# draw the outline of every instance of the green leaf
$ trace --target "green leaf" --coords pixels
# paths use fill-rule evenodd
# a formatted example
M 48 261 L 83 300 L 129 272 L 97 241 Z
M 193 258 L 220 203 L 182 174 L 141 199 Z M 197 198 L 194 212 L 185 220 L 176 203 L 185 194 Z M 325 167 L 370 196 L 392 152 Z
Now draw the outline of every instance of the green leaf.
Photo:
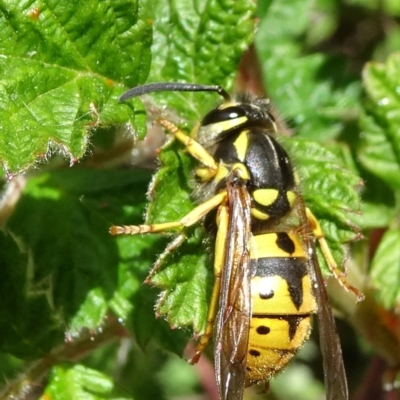
M 2 387 L 6 385 L 10 380 L 10 378 L 14 376 L 16 370 L 20 370 L 24 366 L 24 362 L 19 359 L 8 354 L 0 353 L 0 365 L 1 385 Z
M 194 204 L 190 196 L 191 192 L 194 188 L 189 177 L 192 173 L 195 163 L 192 157 L 183 152 L 184 148 L 182 144 L 175 141 L 174 143 L 164 147 L 159 156 L 161 167 L 156 174 L 150 190 L 151 196 L 150 203 L 147 212 L 147 219 L 149 223 L 154 223 L 156 217 L 158 222 L 162 222 L 175 221 L 186 214 L 193 209 Z
M 371 264 L 370 281 L 371 286 L 375 291 L 375 297 L 380 304 L 387 310 L 393 310 L 398 308 L 400 304 L 400 289 L 399 285 L 400 279 L 400 261 L 398 244 L 400 243 L 400 229 L 388 229 L 382 238 L 377 249 Z
M 331 19 L 335 5 L 331 2 L 319 2 L 317 10 L 313 1 L 296 0 L 291 2 L 290 7 L 282 7 L 281 3 L 277 1 L 273 3 L 261 21 L 255 42 L 262 62 L 262 70 L 267 80 L 266 85 L 269 95 L 290 127 L 296 127 L 296 134 L 308 139 L 326 141 L 338 137 L 346 126 L 350 122 L 357 116 L 358 108 L 358 102 L 361 90 L 360 83 L 346 74 L 346 60 L 334 56 L 313 51 L 311 47 L 316 44 L 319 29 L 316 23 L 316 12 L 320 12 L 322 16 L 328 12 Z M 330 21 L 331 31 L 334 27 L 335 21 Z M 299 39 L 307 37 L 309 42 Z
M 361 204 L 362 216 L 359 220 L 360 226 L 364 229 L 370 229 L 388 227 L 396 217 L 396 201 L 395 194 L 388 185 L 383 182 L 380 178 L 367 171 L 362 171 L 363 179 L 365 183 L 362 193 L 362 200 Z
M 395 53 L 389 58 L 385 64 L 379 63 L 370 63 L 365 67 L 363 75 L 363 81 L 368 97 L 368 101 L 365 106 L 367 111 L 361 115 L 362 137 L 361 143 L 358 149 L 359 159 L 363 166 L 369 171 L 382 179 L 395 190 L 399 188 L 400 184 L 400 135 L 399 131 L 400 121 L 400 98 L 398 93 L 398 89 L 400 82 L 399 76 L 400 68 L 400 53 Z
M 186 239 L 181 246 L 168 253 L 162 261 L 162 265 L 166 266 L 152 278 L 151 283 L 164 289 L 156 307 L 157 312 L 162 315 L 166 315 L 169 323 L 172 327 L 180 327 L 193 326 L 193 330 L 195 334 L 200 334 L 204 332 L 208 308 L 208 303 L 211 296 L 213 281 L 214 280 L 211 269 L 212 261 L 210 256 L 212 252 L 204 242 L 204 235 L 203 228 L 201 227 L 194 230 L 190 230 Z
M 83 399 L 92 400 L 101 400 L 105 399 L 122 400 L 127 400 L 130 398 L 113 396 L 113 384 L 112 379 L 99 372 L 78 364 L 73 366 L 61 365 L 54 367 L 51 374 L 49 382 L 41 399 L 54 398 L 58 400 L 79 400 Z
M 69 334 L 72 336 L 77 333 L 84 327 L 92 330 L 98 328 L 104 321 L 108 308 L 107 298 L 101 287 L 97 287 L 88 291 L 84 300 L 74 316 L 71 318 L 69 330 Z
M 393 188 L 399 187 L 400 183 L 400 167 L 395 155 L 393 147 L 388 138 L 385 131 L 386 127 L 383 127 L 377 116 L 362 113 L 360 122 L 362 126 L 362 137 L 360 145 L 358 149 L 359 157 L 360 162 L 366 169 L 380 178 Z
M 132 302 L 135 306 L 130 323 L 131 330 L 134 334 L 136 341 L 143 351 L 147 352 L 151 339 L 158 343 L 162 349 L 167 350 L 181 357 L 189 339 L 189 333 L 183 330 L 171 329 L 171 326 L 163 318 L 159 318 L 162 314 L 159 312 L 154 312 L 154 306 L 156 301 L 154 288 L 146 285 L 132 297 Z
M 1 333 L 0 338 L 0 348 L 2 353 L 9 353 L 17 357 L 26 358 L 38 357 L 46 352 L 54 345 L 63 339 L 63 331 L 56 328 L 56 321 L 53 315 L 48 291 L 46 287 L 47 282 L 43 280 L 35 285 L 31 281 L 34 265 L 34 258 L 32 252 L 21 243 L 15 236 L 0 232 L 0 255 L 2 262 L 0 285 L 0 307 L 1 311 L 0 318 Z
M 385 10 L 389 15 L 398 16 L 400 15 L 400 4 L 395 0 L 386 0 L 382 3 L 384 3 L 384 8 Z
M 122 205 L 130 204 L 128 210 L 118 218 L 141 222 L 149 173 L 133 173 L 129 171 L 107 171 L 74 168 L 40 175 L 29 180 L 22 197 L 6 227 L 7 236 L 2 235 L 2 249 L 4 256 L 2 302 L 2 332 L 1 339 L 2 350 L 17 355 L 27 357 L 48 352 L 57 340 L 61 343 L 66 325 L 73 338 L 83 329 L 96 329 L 103 321 L 110 306 L 121 319 L 126 320 L 132 311 L 130 298 L 139 288 L 144 275 L 140 269 L 148 269 L 152 262 L 150 250 L 151 241 L 130 240 L 128 257 L 135 259 L 134 265 L 120 259 L 116 241 L 107 233 L 111 223 L 107 214 L 115 216 L 123 210 Z M 113 207 L 108 206 L 111 198 Z
M 314 22 L 308 26 L 307 29 L 306 43 L 310 46 L 317 45 L 324 41 L 329 39 L 335 32 L 338 26 L 338 4 L 336 0 L 318 0 L 313 3 L 309 18 Z
M 360 7 L 363 7 L 367 9 L 377 10 L 380 6 L 381 7 L 379 0 L 346 0 L 346 2 L 348 5 L 352 5 Z
M 39 160 L 47 158 L 56 151 L 73 162 L 82 157 L 86 150 L 91 128 L 133 122 L 134 118 L 131 107 L 118 105 L 117 98 L 122 92 L 124 86 L 133 86 L 147 77 L 150 59 L 151 23 L 136 1 L 120 0 L 116 2 L 92 0 L 82 2 L 76 0 L 68 2 L 47 1 L 40 3 L 40 7 L 34 7 L 28 3 L 8 2 L 0 12 L 0 118 L 1 122 L 0 139 L 0 160 L 8 173 L 24 171 Z

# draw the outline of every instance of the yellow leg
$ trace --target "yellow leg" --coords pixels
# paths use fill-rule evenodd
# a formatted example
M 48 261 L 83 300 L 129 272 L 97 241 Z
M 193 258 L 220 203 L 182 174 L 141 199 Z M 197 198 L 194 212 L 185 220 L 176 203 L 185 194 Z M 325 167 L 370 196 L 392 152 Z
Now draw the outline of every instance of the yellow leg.
M 306 211 L 308 221 L 312 230 L 314 236 L 318 241 L 322 252 L 330 270 L 339 283 L 346 291 L 351 292 L 355 294 L 357 298 L 357 302 L 361 302 L 364 298 L 364 294 L 359 291 L 359 290 L 348 283 L 346 279 L 346 274 L 338 268 L 327 242 L 326 241 L 321 227 L 317 219 L 312 212 L 312 211 L 307 208 Z
M 210 170 L 211 177 L 215 175 L 218 169 L 218 164 L 215 160 L 202 145 L 189 136 L 185 134 L 175 125 L 171 122 L 167 120 L 161 118 L 156 121 L 174 135 L 176 139 L 177 139 L 184 144 L 190 154 L 199 161 Z
M 219 208 L 217 219 L 218 228 L 215 247 L 214 268 L 215 280 L 208 313 L 205 331 L 196 347 L 196 351 L 194 356 L 189 362 L 193 364 L 197 363 L 203 350 L 204 350 L 212 336 L 215 318 L 216 317 L 219 299 L 221 271 L 224 263 L 225 249 L 225 241 L 227 236 L 228 218 L 228 213 L 227 206 L 224 205 Z
M 209 212 L 220 205 L 225 199 L 227 195 L 224 190 L 205 202 L 199 205 L 181 219 L 182 220 L 157 224 L 141 225 L 113 226 L 111 226 L 109 232 L 113 235 L 118 235 L 122 234 L 127 235 L 162 232 L 176 228 L 181 228 L 193 225 Z

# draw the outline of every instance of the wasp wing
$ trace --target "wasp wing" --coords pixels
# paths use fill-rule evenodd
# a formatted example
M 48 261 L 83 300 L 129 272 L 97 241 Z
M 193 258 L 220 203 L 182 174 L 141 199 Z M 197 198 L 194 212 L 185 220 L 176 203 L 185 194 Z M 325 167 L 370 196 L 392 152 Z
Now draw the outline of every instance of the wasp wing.
M 327 400 L 348 400 L 348 391 L 346 374 L 343 361 L 341 346 L 332 311 L 327 294 L 324 281 L 318 265 L 317 257 L 314 248 L 313 255 L 313 264 L 317 266 L 314 268 L 315 280 L 315 293 L 318 304 L 318 311 L 317 315 L 321 353 L 323 357 L 324 380 L 327 396 Z
M 313 284 L 314 294 L 317 300 L 318 308 L 317 315 L 319 335 L 320 347 L 323 359 L 324 380 L 327 400 L 348 400 L 348 393 L 347 380 L 343 360 L 340 340 L 337 332 L 336 325 L 332 310 L 327 293 L 324 280 L 320 268 L 316 252 L 313 234 L 306 213 L 304 204 L 300 204 L 300 215 L 305 243 L 308 250 L 308 257 L 309 271 Z
M 251 199 L 244 184 L 233 177 L 227 184 L 229 218 L 228 216 L 227 237 L 225 243 L 225 255 L 223 268 L 221 272 L 221 283 L 219 307 L 214 335 L 214 354 L 217 382 L 221 400 L 242 400 L 245 383 L 246 362 L 251 314 L 250 282 L 251 274 L 249 262 L 250 258 L 251 229 L 250 206 Z

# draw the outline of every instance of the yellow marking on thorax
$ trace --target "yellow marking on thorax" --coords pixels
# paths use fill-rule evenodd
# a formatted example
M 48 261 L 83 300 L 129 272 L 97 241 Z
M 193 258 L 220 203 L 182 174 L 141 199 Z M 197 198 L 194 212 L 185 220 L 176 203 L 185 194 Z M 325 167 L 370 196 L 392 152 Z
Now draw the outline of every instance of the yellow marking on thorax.
M 234 171 L 236 177 L 241 177 L 239 178 L 245 181 L 246 181 L 250 180 L 250 176 L 246 166 L 244 164 L 240 163 L 235 163 L 232 167 L 232 171 Z
M 295 192 L 291 191 L 287 191 L 286 194 L 288 201 L 290 205 L 290 207 L 293 207 L 293 205 L 295 201 L 297 198 L 297 194 Z
M 247 131 L 242 131 L 237 138 L 234 143 L 234 147 L 235 147 L 237 155 L 240 161 L 244 162 L 246 157 L 246 155 L 248 148 L 249 142 L 248 135 L 248 131 L 246 130 Z
M 268 206 L 274 203 L 278 197 L 279 196 L 279 192 L 275 189 L 268 188 L 270 189 L 258 189 L 254 191 L 252 195 L 253 195 L 254 200 L 259 204 L 263 206 Z
M 268 233 L 254 236 L 254 244 L 252 247 L 252 251 L 250 255 L 250 259 L 261 258 L 286 257 L 307 258 L 306 254 L 301 243 L 300 243 L 298 235 L 294 234 L 293 232 L 289 232 L 288 235 L 294 245 L 294 253 L 288 253 L 282 249 L 277 245 L 277 237 L 276 233 Z
M 269 214 L 267 214 L 255 208 L 251 208 L 251 215 L 255 218 L 259 220 L 267 220 L 269 218 Z

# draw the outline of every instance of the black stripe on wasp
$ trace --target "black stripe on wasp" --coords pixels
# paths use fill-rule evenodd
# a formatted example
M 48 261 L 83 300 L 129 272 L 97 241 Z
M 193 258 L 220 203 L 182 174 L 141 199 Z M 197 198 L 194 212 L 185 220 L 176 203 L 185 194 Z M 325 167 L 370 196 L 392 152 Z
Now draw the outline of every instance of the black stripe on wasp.
M 316 240 L 332 273 L 345 290 L 355 293 L 358 302 L 363 299 L 363 295 L 348 283 L 336 264 L 318 221 L 305 204 L 300 189 L 300 182 L 288 153 L 276 138 L 277 128 L 268 100 L 241 95 L 232 98 L 222 87 L 180 83 L 154 83 L 133 88 L 122 95 L 120 101 L 148 93 L 164 91 L 216 92 L 225 100 L 206 115 L 189 136 L 171 122 L 161 118 L 157 121 L 182 144 L 199 165 L 194 171 L 197 183 L 194 195 L 199 205 L 179 220 L 157 224 L 130 226 L 111 226 L 111 235 L 130 235 L 163 232 L 192 226 L 204 220 L 205 227 L 215 242 L 213 262 L 215 281 L 210 302 L 206 327 L 191 362 L 196 363 L 213 335 L 216 379 L 221 400 L 242 400 L 244 387 L 260 382 L 266 383 L 287 365 L 308 338 L 311 330 L 311 315 L 317 314 L 327 400 L 348 400 L 348 390 L 340 343 L 337 333 L 334 319 L 316 254 Z M 178 241 L 169 246 L 168 253 L 178 246 Z M 159 264 L 149 273 L 154 274 Z

